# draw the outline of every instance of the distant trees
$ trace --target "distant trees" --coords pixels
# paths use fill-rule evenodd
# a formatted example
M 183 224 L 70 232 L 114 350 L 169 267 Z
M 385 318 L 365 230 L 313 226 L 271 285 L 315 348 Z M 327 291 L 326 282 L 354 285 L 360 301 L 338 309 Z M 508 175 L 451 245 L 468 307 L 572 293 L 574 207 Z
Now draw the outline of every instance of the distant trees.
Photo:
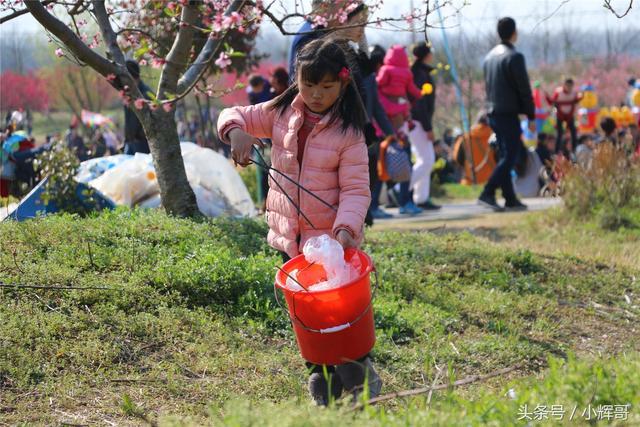
M 28 108 L 34 111 L 43 111 L 47 109 L 49 105 L 49 97 L 44 80 L 31 73 L 23 74 L 19 74 L 12 71 L 6 71 L 0 75 L 0 110 L 5 111 L 17 109 L 21 107 L 26 109 Z

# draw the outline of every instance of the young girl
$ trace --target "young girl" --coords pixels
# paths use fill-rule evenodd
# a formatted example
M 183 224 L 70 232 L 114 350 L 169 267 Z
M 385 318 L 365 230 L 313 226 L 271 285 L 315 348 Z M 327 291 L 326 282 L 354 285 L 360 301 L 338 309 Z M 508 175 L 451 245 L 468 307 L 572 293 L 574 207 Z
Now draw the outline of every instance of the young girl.
M 395 129 L 398 130 L 409 118 L 410 104 L 406 102 L 408 98 L 412 100 L 417 100 L 422 96 L 421 92 L 414 83 L 414 77 L 409 65 L 408 57 L 404 47 L 400 45 L 394 45 L 387 52 L 384 59 L 384 64 L 380 69 L 376 78 L 380 94 L 380 100 Z
M 368 158 L 363 131 L 366 115 L 354 84 L 344 50 L 335 42 L 321 39 L 310 42 L 297 54 L 295 82 L 283 93 L 271 101 L 253 106 L 228 108 L 222 111 L 218 121 L 219 136 L 231 145 L 233 160 L 244 167 L 248 164 L 253 146 L 261 143 L 255 138 L 269 138 L 273 141 L 271 154 L 273 167 L 335 207 L 337 211 L 326 206 L 277 173 L 270 171 L 270 187 L 266 204 L 266 215 L 269 228 L 268 243 L 285 254 L 285 258 L 297 256 L 308 239 L 323 234 L 330 234 L 345 247 L 356 247 L 362 242 L 364 220 L 370 202 Z M 328 379 L 323 366 L 310 365 L 309 392 L 318 405 L 328 405 L 330 393 L 336 399 L 344 389 L 358 397 L 366 377 L 370 396 L 379 394 L 381 383 L 367 355 L 357 362 L 327 367 Z

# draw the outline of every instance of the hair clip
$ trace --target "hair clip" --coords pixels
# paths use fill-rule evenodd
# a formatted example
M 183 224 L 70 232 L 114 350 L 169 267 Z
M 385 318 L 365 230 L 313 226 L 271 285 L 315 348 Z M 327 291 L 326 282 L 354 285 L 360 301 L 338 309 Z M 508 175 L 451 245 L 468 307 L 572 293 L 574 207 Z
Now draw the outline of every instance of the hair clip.
M 350 76 L 350 72 L 348 68 L 346 67 L 342 67 L 342 68 L 338 74 L 338 77 L 343 81 L 344 81 L 348 80 Z

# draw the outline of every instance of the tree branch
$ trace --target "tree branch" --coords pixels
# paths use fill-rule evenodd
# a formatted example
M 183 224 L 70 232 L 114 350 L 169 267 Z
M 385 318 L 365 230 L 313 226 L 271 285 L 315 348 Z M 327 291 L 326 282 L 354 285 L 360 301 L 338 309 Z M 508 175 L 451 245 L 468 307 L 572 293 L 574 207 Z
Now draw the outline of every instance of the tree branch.
M 104 1 L 94 0 L 93 3 L 93 12 L 101 32 L 111 58 L 113 60 L 119 65 L 124 68 L 125 66 L 125 58 L 123 53 L 117 43 L 117 36 L 110 23 L 108 14 L 107 14 Z
M 106 76 L 112 73 L 115 74 L 118 72 L 116 65 L 92 50 L 74 33 L 62 22 L 48 12 L 42 3 L 35 1 L 25 1 L 24 4 L 27 9 L 37 21 L 63 43 L 78 58 L 90 66 L 99 73 Z
M 611 4 L 610 0 L 604 0 L 604 2 L 603 7 L 604 7 L 612 12 L 617 18 L 621 19 L 627 15 L 630 11 L 632 8 L 633 4 L 633 0 L 629 0 L 629 4 L 626 11 L 621 15 L 617 13 L 611 5 Z
M 409 390 L 400 391 L 379 396 L 368 400 L 365 404 L 359 403 L 352 408 L 352 411 L 358 410 L 362 408 L 366 405 L 371 405 L 401 397 L 408 397 L 428 393 L 437 390 L 442 390 L 447 388 L 460 386 L 484 380 L 503 375 L 518 369 L 518 366 L 512 366 L 510 367 L 501 369 L 485 375 L 473 375 L 460 380 L 456 381 L 451 384 L 443 384 Z
M 219 49 L 228 34 L 228 31 L 218 39 L 209 38 L 202 49 L 194 64 L 192 64 L 178 81 L 177 86 L 177 92 L 182 93 L 188 93 L 206 71 L 214 59 L 214 55 Z M 225 16 L 229 16 L 233 12 L 241 10 L 247 4 L 247 0 L 234 0 L 225 12 Z
M 25 8 L 25 9 L 20 10 L 15 12 L 11 14 L 0 18 L 0 24 L 1 24 L 8 21 L 18 17 L 27 13 L 29 13 L 29 10 Z M 43 7 L 44 6 L 48 6 L 47 5 L 55 2 L 57 0 L 46 0 L 42 2 Z
M 166 57 L 166 61 L 163 66 L 157 93 L 158 100 L 164 98 L 164 93 L 169 92 L 175 94 L 176 92 L 179 74 L 183 69 L 183 65 L 188 59 L 190 49 L 193 43 L 194 28 L 192 26 L 196 22 L 199 12 L 197 8 L 189 2 L 182 7 L 180 27 L 172 47 Z

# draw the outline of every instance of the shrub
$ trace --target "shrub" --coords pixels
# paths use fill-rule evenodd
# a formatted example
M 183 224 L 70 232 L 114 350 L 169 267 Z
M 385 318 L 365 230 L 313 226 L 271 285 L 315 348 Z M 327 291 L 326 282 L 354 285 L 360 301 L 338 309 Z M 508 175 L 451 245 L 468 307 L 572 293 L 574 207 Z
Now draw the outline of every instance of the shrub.
M 566 209 L 576 218 L 595 217 L 602 228 L 615 230 L 623 226 L 630 227 L 639 227 L 638 214 L 640 207 L 640 161 L 631 157 L 624 150 L 607 143 L 597 147 L 594 151 L 591 164 L 585 167 L 574 165 L 566 165 L 565 179 L 562 191 Z

